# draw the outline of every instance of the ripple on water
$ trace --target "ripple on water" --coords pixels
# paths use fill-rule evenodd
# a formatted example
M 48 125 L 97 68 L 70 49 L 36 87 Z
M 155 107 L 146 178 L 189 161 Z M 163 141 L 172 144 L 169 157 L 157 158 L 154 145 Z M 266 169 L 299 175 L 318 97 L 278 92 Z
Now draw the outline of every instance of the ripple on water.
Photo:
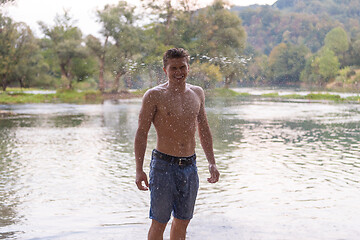
M 358 227 L 360 211 L 357 205 L 360 200 L 359 188 L 360 172 L 359 166 L 360 116 L 359 106 L 341 104 L 248 102 L 237 101 L 208 107 L 208 116 L 214 138 L 214 148 L 221 175 L 220 182 L 214 185 L 207 183 L 206 179 L 209 175 L 205 155 L 199 145 L 197 149 L 200 186 L 194 218 L 188 230 L 188 239 L 357 239 L 360 234 Z M 133 142 L 140 102 L 89 106 L 67 105 L 19 105 L 13 107 L 16 112 L 23 114 L 10 119 L 0 119 L 0 150 L 2 155 L 0 166 L 1 237 L 13 239 L 113 239 L 121 236 L 125 239 L 145 239 L 148 226 L 149 193 L 137 191 L 134 182 L 134 164 Z M 151 129 L 144 170 L 148 173 L 150 154 L 156 140 L 156 134 Z

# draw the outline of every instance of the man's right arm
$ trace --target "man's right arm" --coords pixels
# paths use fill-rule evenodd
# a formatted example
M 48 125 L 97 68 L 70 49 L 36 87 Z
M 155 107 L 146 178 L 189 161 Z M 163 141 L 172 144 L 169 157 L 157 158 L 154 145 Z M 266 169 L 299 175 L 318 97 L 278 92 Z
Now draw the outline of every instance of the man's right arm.
M 144 155 L 146 150 L 148 133 L 151 126 L 152 121 L 155 114 L 156 108 L 154 93 L 154 90 L 148 90 L 143 97 L 142 106 L 139 114 L 138 127 L 135 137 L 134 147 L 136 164 L 136 184 L 139 190 L 148 190 L 148 182 L 146 174 L 143 170 Z M 144 181 L 145 187 L 143 184 Z

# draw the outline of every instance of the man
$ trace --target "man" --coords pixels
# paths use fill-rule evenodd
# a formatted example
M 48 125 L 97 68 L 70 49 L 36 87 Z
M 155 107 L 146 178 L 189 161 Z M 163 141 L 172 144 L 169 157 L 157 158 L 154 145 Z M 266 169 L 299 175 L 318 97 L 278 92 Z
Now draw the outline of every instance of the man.
M 148 235 L 148 240 L 163 239 L 163 234 L 172 211 L 174 217 L 170 232 L 170 240 L 185 239 L 187 227 L 192 217 L 199 183 L 196 164 L 195 145 L 195 133 L 197 127 L 201 144 L 209 163 L 210 177 L 207 182 L 216 183 L 220 177 L 216 165 L 213 150 L 212 138 L 204 107 L 205 99 L 203 88 L 185 83 L 189 70 L 189 55 L 184 49 L 174 48 L 165 52 L 163 59 L 163 69 L 167 77 L 167 82 L 149 90 L 144 95 L 139 115 L 138 128 L 135 139 L 136 177 L 136 182 L 138 189 L 146 191 L 150 187 L 151 195 L 150 217 L 152 222 Z M 146 149 L 148 132 L 153 122 L 157 135 L 157 144 L 152 153 L 150 168 L 150 184 L 148 183 L 147 176 L 143 170 L 144 157 Z

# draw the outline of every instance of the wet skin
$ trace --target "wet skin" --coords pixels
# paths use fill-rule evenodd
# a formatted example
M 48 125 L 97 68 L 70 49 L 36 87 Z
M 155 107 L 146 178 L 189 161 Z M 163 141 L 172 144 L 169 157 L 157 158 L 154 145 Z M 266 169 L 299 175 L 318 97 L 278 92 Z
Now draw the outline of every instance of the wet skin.
M 189 156 L 195 153 L 195 138 L 196 126 L 198 130 L 201 144 L 203 148 L 209 164 L 209 170 L 211 175 L 208 179 L 209 183 L 214 183 L 218 181 L 219 177 L 219 173 L 216 167 L 212 144 L 212 138 L 206 115 L 204 104 L 205 100 L 204 91 L 200 87 L 191 85 L 186 83 L 186 79 L 189 71 L 189 66 L 186 58 L 174 58 L 168 60 L 167 66 L 163 68 L 168 78 L 167 82 L 151 89 L 146 92 L 143 98 L 142 107 L 139 114 L 138 128 L 135 139 L 136 177 L 136 184 L 140 190 L 147 190 L 148 183 L 146 174 L 143 171 L 143 163 L 147 142 L 147 135 L 152 123 L 154 124 L 157 134 L 157 150 L 164 153 L 175 156 Z M 141 185 L 143 181 L 146 186 Z
M 217 182 L 219 178 L 219 173 L 216 166 L 213 150 L 212 142 L 212 138 L 206 115 L 204 104 L 205 100 L 204 91 L 199 87 L 185 83 L 189 70 L 189 66 L 186 58 L 175 58 L 168 60 L 167 64 L 163 69 L 167 76 L 168 80 L 167 82 L 149 90 L 144 95 L 141 109 L 139 115 L 138 129 L 136 133 L 135 140 L 136 176 L 136 181 L 137 187 L 141 190 L 148 190 L 148 182 L 146 173 L 143 170 L 143 162 L 146 149 L 148 132 L 153 123 L 157 133 L 157 144 L 156 149 L 161 152 L 174 156 L 192 156 L 195 152 L 195 135 L 196 129 L 198 129 L 200 141 L 208 161 L 209 165 L 210 178 L 208 178 L 208 182 L 213 183 Z M 186 231 L 189 220 L 174 219 L 171 231 L 171 239 L 185 239 Z M 166 225 L 153 220 L 149 232 L 148 239 L 161 239 Z

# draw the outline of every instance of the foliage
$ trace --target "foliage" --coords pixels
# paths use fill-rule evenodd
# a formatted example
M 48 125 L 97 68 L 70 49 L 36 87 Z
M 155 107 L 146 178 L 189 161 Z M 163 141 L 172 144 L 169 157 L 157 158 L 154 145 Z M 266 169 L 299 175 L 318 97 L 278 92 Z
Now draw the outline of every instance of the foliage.
M 197 49 L 200 55 L 207 57 L 220 67 L 220 70 L 224 76 L 224 81 L 225 87 L 229 87 L 232 82 L 237 78 L 240 78 L 243 72 L 244 63 L 241 54 L 245 47 L 246 33 L 242 25 L 241 19 L 226 9 L 226 4 L 221 0 L 216 0 L 212 5 L 199 11 L 196 23 L 199 29 Z
M 224 0 L 217 0 L 207 7 L 198 10 L 194 1 L 142 0 L 144 4 L 141 17 L 135 7 L 125 1 L 121 1 L 114 5 L 107 5 L 102 9 L 97 11 L 96 21 L 101 24 L 101 37 L 88 36 L 84 37 L 67 11 L 61 16 L 56 16 L 54 27 L 40 23 L 45 37 L 36 39 L 27 24 L 15 22 L 10 18 L 0 14 L 0 80 L 4 90 L 9 86 L 52 88 L 67 88 L 98 89 L 105 94 L 108 90 L 118 91 L 123 88 L 147 88 L 163 82 L 165 78 L 162 67 L 162 54 L 171 47 L 182 47 L 187 49 L 191 55 L 189 81 L 204 88 L 263 85 L 275 84 L 331 87 L 343 85 L 350 89 L 356 90 L 360 81 L 360 43 L 359 2 L 352 0 L 345 1 L 331 0 L 287 1 L 279 0 L 272 6 L 230 7 Z
M 98 11 L 98 17 L 99 21 L 102 25 L 102 29 L 101 32 L 104 36 L 106 38 L 110 37 L 114 43 L 108 46 L 104 44 L 107 49 L 108 54 L 105 59 L 105 61 L 109 69 L 114 75 L 113 91 L 118 92 L 120 85 L 120 78 L 126 74 L 136 70 L 137 65 L 136 60 L 140 44 L 139 40 L 140 38 L 140 28 L 135 25 L 136 16 L 134 13 L 135 8 L 129 5 L 124 1 L 119 1 L 117 5 L 106 5 L 102 11 Z
M 91 75 L 92 73 L 90 68 L 82 68 L 87 64 L 81 61 L 86 61 L 87 53 L 82 45 L 82 35 L 81 31 L 77 27 L 73 26 L 73 21 L 68 12 L 66 10 L 62 16 L 58 15 L 55 18 L 55 25 L 51 27 L 42 22 L 39 23 L 45 36 L 48 41 L 43 42 L 48 45 L 44 47 L 53 53 L 52 54 L 56 56 L 55 60 L 60 68 L 62 81 L 63 81 L 63 88 L 72 89 L 73 80 L 80 80 L 86 75 Z M 81 71 L 76 70 L 82 67 Z
M 308 51 L 306 47 L 302 46 L 297 46 L 290 44 L 281 43 L 273 49 L 269 57 L 269 75 L 271 78 L 272 83 L 281 84 L 281 85 L 286 84 L 295 84 L 299 82 L 300 78 L 300 74 L 303 69 L 305 65 L 305 57 Z
M 30 28 L 23 23 L 15 23 L 10 18 L 0 15 L 0 27 L 1 31 L 0 38 L 0 79 L 3 91 L 5 91 L 8 85 L 13 82 L 19 82 L 22 87 L 29 86 L 32 81 L 36 78 L 37 73 L 41 67 L 41 56 L 38 50 L 39 48 Z
M 199 61 L 195 61 L 191 66 L 191 70 L 188 77 L 188 82 L 202 87 L 205 89 L 212 88 L 216 87 L 216 83 L 218 83 L 222 81 L 222 75 L 220 71 L 220 67 L 212 64 L 210 63 L 200 63 Z
M 348 50 L 349 46 L 349 44 L 347 34 L 344 29 L 340 28 L 341 27 L 337 27 L 333 29 L 328 33 L 327 34 L 324 41 L 325 41 L 325 47 L 329 48 L 331 50 L 337 55 L 343 54 L 344 53 Z
M 282 12 L 294 12 L 302 14 L 307 14 L 316 15 L 320 16 L 321 21 L 331 18 L 335 21 L 337 21 L 344 25 L 346 30 L 354 36 L 359 32 L 360 2 L 357 0 L 348 0 L 344 1 L 340 0 L 311 0 L 307 1 L 287 0 L 278 0 L 273 7 L 276 8 L 281 9 Z
M 106 34 L 103 46 L 99 39 L 91 35 L 90 35 L 86 37 L 85 42 L 86 40 L 86 45 L 92 54 L 98 59 L 99 69 L 99 78 L 98 89 L 102 92 L 104 92 L 105 88 L 104 71 L 105 73 L 105 57 L 107 48 L 107 44 L 109 36 L 107 35 Z
M 318 51 L 323 45 L 323 41 L 326 34 L 332 29 L 340 24 L 330 18 L 323 18 L 319 15 L 304 13 L 285 12 L 269 6 L 260 6 L 255 8 L 239 8 L 235 7 L 231 9 L 238 13 L 239 17 L 243 20 L 243 25 L 246 30 L 248 37 L 248 44 L 252 45 L 256 50 L 262 53 L 269 54 L 273 48 L 282 42 L 287 42 L 298 45 L 304 45 L 314 52 Z
M 321 52 L 319 57 L 314 61 L 319 64 L 318 65 L 318 71 L 321 76 L 327 81 L 336 76 L 339 70 L 340 64 L 337 57 L 336 57 L 334 52 L 330 49 L 325 47 Z
M 335 80 L 336 82 L 340 83 L 344 84 L 342 83 L 347 83 L 349 78 L 349 75 L 351 71 L 350 66 L 349 68 L 348 66 L 344 68 L 339 70 L 338 75 Z
M 5 91 L 8 84 L 8 75 L 14 71 L 14 63 L 13 59 L 15 59 L 16 52 L 15 43 L 17 36 L 17 32 L 15 26 L 10 18 L 4 16 L 0 14 L 0 29 L 2 29 L 0 37 L 0 70 L 1 82 L 3 91 Z
M 248 71 L 244 73 L 246 77 L 244 80 L 245 80 L 247 84 L 258 85 L 266 84 L 268 78 L 269 72 L 269 65 L 268 58 L 267 56 L 263 54 L 263 55 L 256 56 L 248 62 L 246 69 Z
M 344 67 L 345 66 L 360 66 L 360 36 L 357 38 L 352 38 L 349 44 L 349 48 L 348 51 L 344 54 L 342 63 Z

